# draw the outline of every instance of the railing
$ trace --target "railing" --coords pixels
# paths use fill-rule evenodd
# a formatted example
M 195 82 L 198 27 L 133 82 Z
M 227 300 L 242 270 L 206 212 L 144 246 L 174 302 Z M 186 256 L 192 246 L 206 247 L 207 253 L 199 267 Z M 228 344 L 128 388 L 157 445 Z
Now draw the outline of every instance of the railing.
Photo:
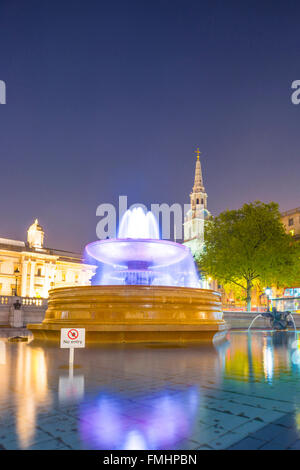
M 22 305 L 22 306 L 27 307 L 39 307 L 43 306 L 47 304 L 47 299 L 38 298 L 30 297 L 17 297 L 20 301 Z M 3 305 L 7 305 L 5 306 L 11 305 L 16 301 L 16 297 L 12 296 L 1 296 L 0 294 L 0 306 Z
M 44 305 L 46 299 L 36 298 L 23 297 L 21 303 L 25 306 L 40 306 Z

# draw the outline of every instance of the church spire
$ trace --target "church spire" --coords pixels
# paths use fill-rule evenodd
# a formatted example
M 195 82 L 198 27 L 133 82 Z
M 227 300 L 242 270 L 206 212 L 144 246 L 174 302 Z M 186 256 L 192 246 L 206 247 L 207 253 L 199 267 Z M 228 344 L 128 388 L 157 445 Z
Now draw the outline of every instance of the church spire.
M 199 148 L 194 152 L 197 154 L 197 158 L 195 172 L 194 184 L 193 189 L 193 193 L 195 193 L 204 192 L 205 190 L 203 183 L 202 172 L 200 160 L 199 158 L 201 153 L 199 149 Z
M 184 225 L 184 244 L 189 247 L 194 255 L 202 252 L 204 244 L 204 222 L 209 215 L 207 208 L 207 195 L 204 188 L 200 158 L 201 151 L 200 153 L 199 147 L 195 152 L 197 156 L 196 162 L 194 182 L 193 190 L 190 194 L 190 208 L 186 214 Z

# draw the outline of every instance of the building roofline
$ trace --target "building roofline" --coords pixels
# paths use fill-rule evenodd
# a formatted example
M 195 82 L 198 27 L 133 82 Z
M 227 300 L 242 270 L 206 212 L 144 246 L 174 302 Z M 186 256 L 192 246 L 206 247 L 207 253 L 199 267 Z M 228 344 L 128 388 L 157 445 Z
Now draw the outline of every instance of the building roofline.
M 285 216 L 294 214 L 299 212 L 300 214 L 300 206 L 294 209 L 292 209 L 282 212 L 281 211 L 281 216 L 283 217 Z

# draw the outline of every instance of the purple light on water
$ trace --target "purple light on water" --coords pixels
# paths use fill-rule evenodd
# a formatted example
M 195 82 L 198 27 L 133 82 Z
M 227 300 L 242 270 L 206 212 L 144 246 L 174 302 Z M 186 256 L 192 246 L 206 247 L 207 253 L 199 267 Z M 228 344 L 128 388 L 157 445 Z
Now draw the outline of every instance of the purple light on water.
M 198 401 L 198 389 L 191 386 L 184 390 L 180 390 L 174 393 L 163 392 L 135 399 L 134 406 L 131 398 L 104 393 L 96 400 L 81 407 L 80 432 L 82 439 L 90 449 L 113 450 L 137 450 L 172 449 L 176 443 L 189 437 L 193 428 Z
M 118 238 L 93 242 L 86 246 L 87 259 L 99 265 L 99 271 L 92 282 L 95 285 L 154 285 L 188 287 L 199 288 L 199 278 L 195 264 L 189 248 L 183 245 L 168 240 L 160 240 L 158 226 L 154 216 L 150 211 L 146 215 L 141 208 L 135 208 L 126 212 L 121 221 Z

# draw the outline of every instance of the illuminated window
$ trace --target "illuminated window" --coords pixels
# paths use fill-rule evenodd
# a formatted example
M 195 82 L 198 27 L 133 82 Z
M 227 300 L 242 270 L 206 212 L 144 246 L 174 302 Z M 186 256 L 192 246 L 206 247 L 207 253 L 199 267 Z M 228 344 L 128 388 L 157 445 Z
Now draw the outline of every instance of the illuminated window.
M 292 228 L 292 231 L 291 229 L 289 233 L 293 236 L 295 235 L 295 232 Z

